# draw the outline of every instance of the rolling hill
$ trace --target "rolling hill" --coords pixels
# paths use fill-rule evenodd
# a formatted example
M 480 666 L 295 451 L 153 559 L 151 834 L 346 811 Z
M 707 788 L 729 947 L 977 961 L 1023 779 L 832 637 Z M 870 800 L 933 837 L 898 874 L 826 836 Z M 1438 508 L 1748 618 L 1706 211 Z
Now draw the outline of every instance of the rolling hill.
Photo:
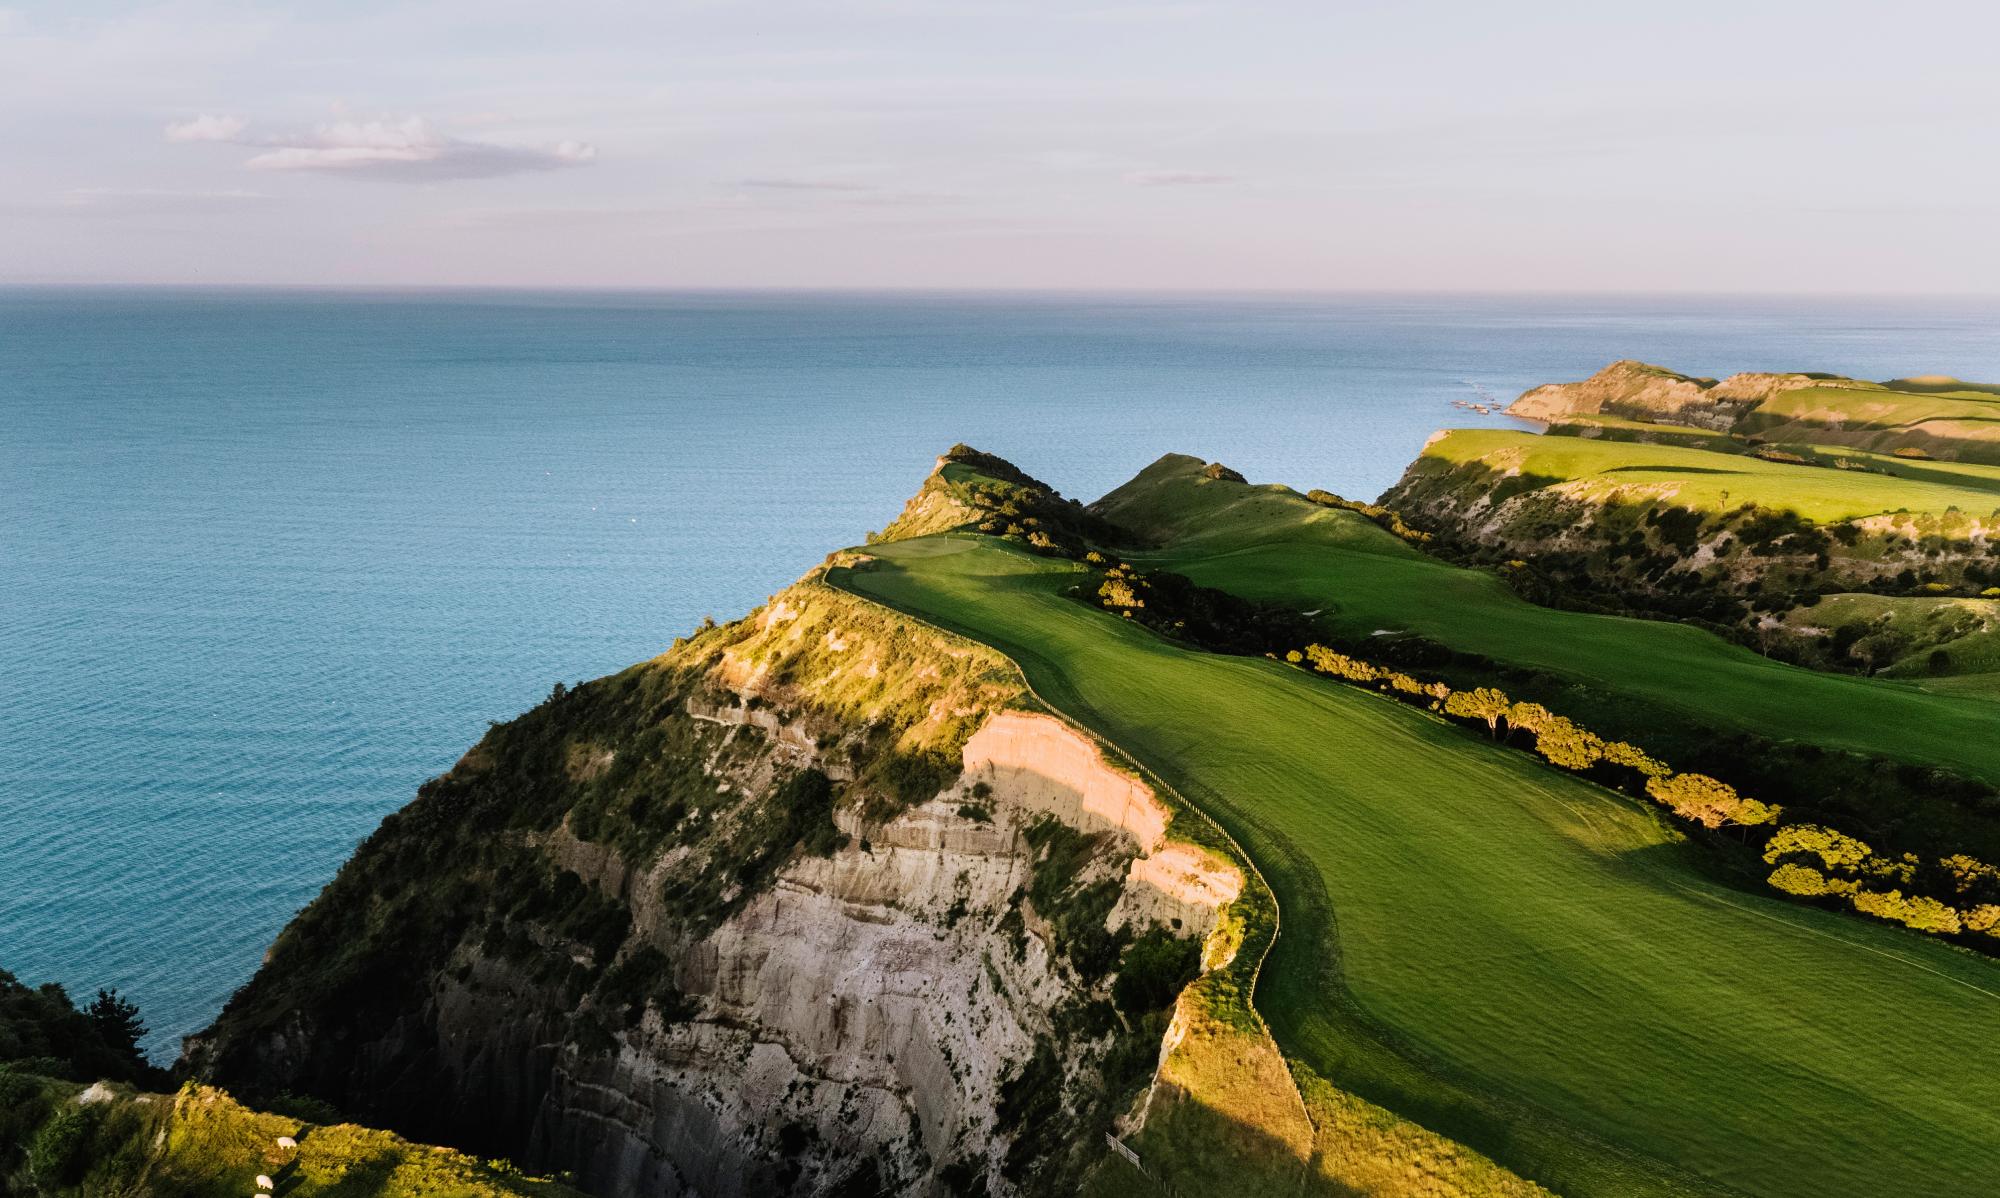
M 1255 1000 L 1282 1047 L 1302 1069 L 1464 1142 L 1563 1194 L 1979 1192 L 2000 1162 L 1991 1028 L 2000 1000 L 2000 967 L 1891 930 L 1745 893 L 1705 877 L 1652 813 L 1608 792 L 1502 753 L 1425 714 L 1315 679 L 1279 663 L 1202 653 L 1074 601 L 1080 569 L 988 539 L 953 535 L 874 547 L 872 565 L 832 575 L 835 584 L 974 638 L 1015 658 L 1042 698 L 1116 743 L 1218 818 L 1260 864 L 1285 915 Z

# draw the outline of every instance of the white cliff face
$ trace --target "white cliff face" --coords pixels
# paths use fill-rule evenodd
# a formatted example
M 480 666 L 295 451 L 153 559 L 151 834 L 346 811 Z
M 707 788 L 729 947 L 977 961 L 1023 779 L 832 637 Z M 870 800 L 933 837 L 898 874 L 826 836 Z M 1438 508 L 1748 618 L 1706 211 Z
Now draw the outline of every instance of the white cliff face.
M 1050 816 L 1084 832 L 1106 834 L 1090 871 L 1123 880 L 1108 926 L 1161 927 L 1204 937 L 1244 885 L 1240 872 L 1205 850 L 1168 839 L 1169 812 L 1141 781 L 1105 762 L 1095 744 L 1052 716 L 1003 711 L 990 717 L 963 747 L 963 774 L 948 790 L 882 824 L 866 827 L 848 810 L 836 816 L 849 843 L 829 856 L 798 858 L 765 890 L 693 945 L 671 945 L 676 987 L 694 1004 L 692 1018 L 665 1018 L 654 1008 L 605 1055 L 558 1052 L 535 1134 L 549 1158 L 586 1162 L 578 1178 L 600 1193 L 747 1195 L 782 1190 L 808 1193 L 841 1182 L 859 1159 L 873 1158 L 893 1192 L 931 1192 L 948 1164 L 987 1173 L 998 1193 L 1008 1130 L 997 1125 L 1002 1083 L 1045 1043 L 1063 1039 L 1053 1012 L 1087 990 L 1053 954 L 1024 898 L 1035 856 L 1024 831 Z M 558 832 L 544 846 L 554 859 L 606 892 L 638 898 L 649 892 L 609 850 Z M 699 718 L 733 725 L 732 737 L 760 737 L 771 754 L 795 764 L 811 746 L 773 716 L 745 706 L 704 709 Z M 1073 1041 L 1056 1046 L 1073 1075 L 1094 1069 L 1110 1040 Z
M 273 959 L 189 1055 L 192 1070 L 226 1083 L 313 1094 L 398 1131 L 569 1173 L 599 1195 L 813 1195 L 858 1183 L 866 1192 L 945 1193 L 976 1183 L 993 1192 L 1059 1193 L 1104 1153 L 1099 1132 L 1137 1110 L 1164 1019 L 1120 1012 L 1111 1000 L 1121 929 L 1202 938 L 1245 885 L 1237 869 L 1173 836 L 1169 811 L 1140 780 L 1108 763 L 1091 740 L 1053 717 L 1014 710 L 1025 691 L 1005 658 L 806 580 L 744 620 L 706 630 L 657 660 L 560 695 L 489 736 L 378 831 L 274 949 Z M 1202 957 L 1212 965 L 1229 957 L 1218 933 Z

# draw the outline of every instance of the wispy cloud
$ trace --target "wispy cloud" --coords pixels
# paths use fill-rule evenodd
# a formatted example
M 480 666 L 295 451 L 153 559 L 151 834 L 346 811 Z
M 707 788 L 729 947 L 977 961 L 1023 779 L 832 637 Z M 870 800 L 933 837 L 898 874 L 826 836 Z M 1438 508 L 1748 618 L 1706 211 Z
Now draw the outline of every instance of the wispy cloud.
M 165 130 L 166 139 L 171 142 L 228 142 L 236 140 L 245 131 L 247 123 L 239 117 L 204 114 L 191 120 L 169 124 Z
M 1128 173 L 1125 177 L 1127 182 L 1142 186 L 1191 186 L 1224 184 L 1237 181 L 1233 175 L 1190 171 L 1140 171 Z
M 261 150 L 244 163 L 253 170 L 316 172 L 387 181 L 428 182 L 491 177 L 585 165 L 596 159 L 595 147 L 578 141 L 564 141 L 551 146 L 520 146 L 455 138 L 439 132 L 420 116 L 397 121 L 339 121 L 322 124 L 309 133 L 251 134 L 247 121 L 231 116 L 205 115 L 166 126 L 166 140 L 180 142 L 221 142 Z

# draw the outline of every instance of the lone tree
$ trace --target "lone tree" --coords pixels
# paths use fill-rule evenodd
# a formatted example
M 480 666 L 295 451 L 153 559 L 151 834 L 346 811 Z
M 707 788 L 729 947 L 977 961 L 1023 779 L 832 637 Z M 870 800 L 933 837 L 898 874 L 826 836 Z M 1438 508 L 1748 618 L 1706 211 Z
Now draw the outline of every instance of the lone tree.
M 1496 689 L 1483 687 L 1470 691 L 1455 692 L 1446 700 L 1445 709 L 1448 714 L 1462 718 L 1483 720 L 1489 728 L 1489 733 L 1496 738 L 1499 721 L 1508 716 L 1512 703 L 1506 694 Z
M 1539 733 L 1553 717 L 1551 712 L 1541 704 L 1530 702 L 1516 702 L 1507 710 L 1506 717 L 1511 730 L 1518 730 L 1530 733 Z
M 120 996 L 116 988 L 108 990 L 99 989 L 94 999 L 84 1010 L 85 1015 L 106 1044 L 136 1059 L 140 1059 L 138 1044 L 149 1030 L 141 1018 L 138 1005 Z

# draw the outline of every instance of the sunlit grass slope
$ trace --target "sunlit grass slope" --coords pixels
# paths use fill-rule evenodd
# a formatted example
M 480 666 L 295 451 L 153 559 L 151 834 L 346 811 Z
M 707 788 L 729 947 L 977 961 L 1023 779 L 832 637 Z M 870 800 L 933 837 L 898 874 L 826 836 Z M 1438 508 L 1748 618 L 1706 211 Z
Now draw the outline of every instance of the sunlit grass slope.
M 1426 557 L 1358 515 L 1315 505 L 1288 489 L 1203 480 L 1194 459 L 1170 456 L 1093 505 L 1108 517 L 1167 541 L 1162 549 L 1134 556 L 1186 575 L 1202 584 L 1314 612 L 1344 634 L 1363 638 L 1379 630 L 1416 632 L 1466 652 L 1576 680 L 1600 692 L 1678 709 L 1706 724 L 1947 767 L 2000 783 L 2000 743 L 1993 706 L 1979 699 L 1928 693 L 1908 683 L 1816 672 L 1776 662 L 1687 625 L 1555 610 L 1524 601 L 1493 575 Z
M 189 1086 L 176 1095 L 138 1093 L 125 1087 L 91 1087 L 39 1079 L 40 1094 L 26 1093 L 18 1076 L 0 1072 L 0 1088 L 16 1107 L 0 1114 L 18 1126 L 26 1115 L 22 1142 L 26 1158 L 15 1180 L 34 1174 L 36 1194 L 86 1197 L 158 1195 L 162 1198 L 238 1198 L 258 1192 L 257 1177 L 271 1177 L 283 1198 L 582 1198 L 574 1189 L 526 1176 L 503 1161 L 483 1161 L 450 1149 L 412 1143 L 387 1132 L 346 1124 L 312 1126 L 291 1118 L 250 1110 L 215 1088 Z M 8 1193 L 6 1171 L 0 1168 L 0 1193 Z M 279 1137 L 291 1138 L 297 1147 L 284 1147 Z
M 1831 440 L 1871 448 L 1917 445 L 1928 447 L 1945 456 L 1992 462 L 2000 452 L 2000 397 L 1992 386 L 1947 380 L 1930 383 L 1906 379 L 1884 385 L 1852 382 L 1787 391 L 1762 401 L 1739 421 L 1735 431 L 1810 442 Z
M 1284 922 L 1256 998 L 1284 1049 L 1334 1083 L 1464 1141 L 1566 1195 L 1736 1192 L 1773 1195 L 1990 1193 L 2000 1156 L 2000 966 L 1910 935 L 1721 888 L 1685 868 L 1680 850 L 1648 811 L 1409 709 L 1272 662 L 1191 651 L 1066 597 L 1074 567 L 960 534 L 877 547 L 873 566 L 832 574 L 835 583 L 981 640 L 1016 658 L 1042 697 L 1108 737 L 1215 815 L 1244 844 L 1278 894 Z
M 2000 495 L 1970 486 L 1767 461 L 1751 456 L 1628 441 L 1552 436 L 1498 429 L 1448 430 L 1428 444 L 1415 469 L 1482 465 L 1497 473 L 1527 476 L 1522 483 L 1562 481 L 1583 496 L 1609 496 L 1615 489 L 1644 486 L 1693 510 L 1719 512 L 1749 504 L 1795 512 L 1815 522 L 1838 522 L 1891 512 L 1942 513 L 1950 509 L 1981 516 L 2000 510 Z

